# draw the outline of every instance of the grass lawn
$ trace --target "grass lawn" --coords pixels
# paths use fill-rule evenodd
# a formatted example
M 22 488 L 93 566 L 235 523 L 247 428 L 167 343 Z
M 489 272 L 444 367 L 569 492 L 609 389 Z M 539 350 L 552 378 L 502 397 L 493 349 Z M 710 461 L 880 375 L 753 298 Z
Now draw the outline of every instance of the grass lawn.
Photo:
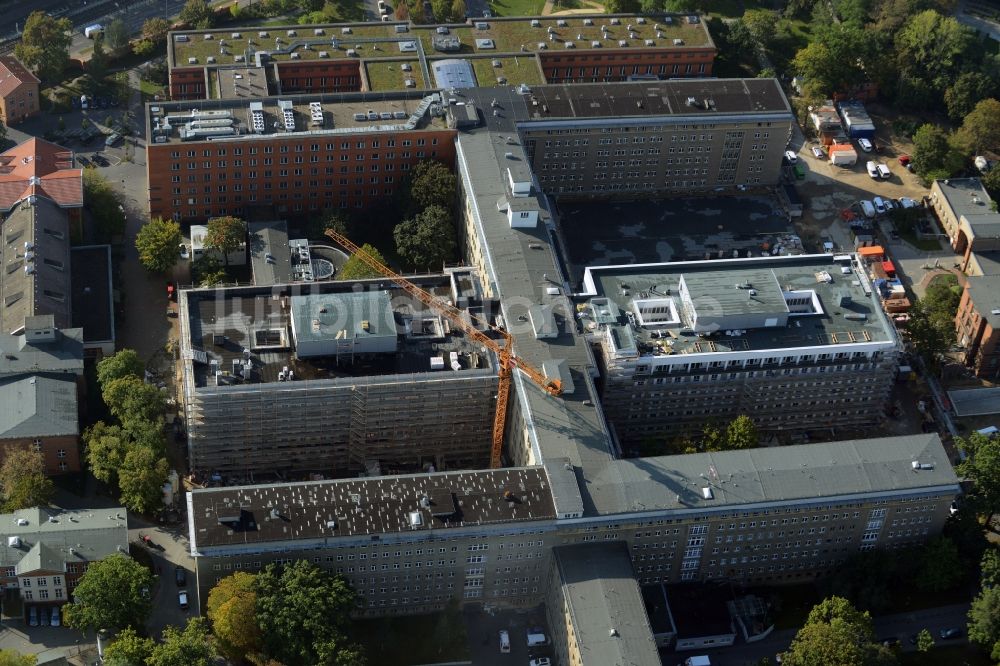
M 492 0 L 490 3 L 490 9 L 495 16 L 513 17 L 518 16 L 539 16 L 545 3 L 544 0 Z
M 479 86 L 488 87 L 497 85 L 496 79 L 501 76 L 507 79 L 507 85 L 517 85 L 521 83 L 533 85 L 542 83 L 542 76 L 537 63 L 534 57 L 529 56 L 525 57 L 489 58 L 479 58 L 471 59 Z M 495 59 L 501 63 L 500 67 L 492 66 Z
M 363 646 L 370 664 L 391 664 L 395 666 L 407 666 L 469 660 L 465 627 L 460 614 L 456 613 L 450 614 L 442 612 L 435 614 L 362 620 L 358 620 L 353 623 L 352 637 Z M 409 639 L 413 637 L 420 637 L 419 641 Z
M 426 86 L 418 60 L 404 61 L 382 62 L 374 61 L 366 63 L 366 69 L 369 81 L 369 90 L 376 91 L 405 90 L 404 79 L 412 79 L 416 81 L 415 89 L 424 89 Z M 405 63 L 411 67 L 411 71 L 403 71 L 402 67 Z
M 165 96 L 165 90 L 164 86 L 148 81 L 140 79 L 139 86 L 143 102 L 154 101 L 156 96 L 160 94 L 161 98 Z
M 939 666 L 945 664 L 952 666 L 989 666 L 993 663 L 981 649 L 971 645 L 950 645 L 946 647 L 936 647 L 925 653 L 915 652 L 904 652 L 899 654 L 899 663 L 903 666 Z

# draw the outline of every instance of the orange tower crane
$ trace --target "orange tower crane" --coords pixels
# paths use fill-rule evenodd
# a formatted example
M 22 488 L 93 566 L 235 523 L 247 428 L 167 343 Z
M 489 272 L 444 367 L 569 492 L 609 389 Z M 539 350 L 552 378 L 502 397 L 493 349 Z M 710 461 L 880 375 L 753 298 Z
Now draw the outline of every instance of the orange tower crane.
M 460 329 L 465 335 L 495 353 L 499 360 L 499 376 L 497 402 L 492 435 L 491 468 L 500 468 L 508 402 L 513 368 L 518 369 L 550 395 L 557 396 L 562 392 L 561 380 L 550 380 L 540 371 L 514 356 L 512 347 L 513 339 L 510 333 L 474 315 L 464 312 L 453 306 L 440 300 L 398 274 L 364 251 L 345 236 L 332 230 L 327 230 L 326 235 L 377 272 L 392 280 L 398 287 L 447 319 L 453 327 Z M 501 337 L 499 341 L 474 325 L 477 321 L 485 330 Z

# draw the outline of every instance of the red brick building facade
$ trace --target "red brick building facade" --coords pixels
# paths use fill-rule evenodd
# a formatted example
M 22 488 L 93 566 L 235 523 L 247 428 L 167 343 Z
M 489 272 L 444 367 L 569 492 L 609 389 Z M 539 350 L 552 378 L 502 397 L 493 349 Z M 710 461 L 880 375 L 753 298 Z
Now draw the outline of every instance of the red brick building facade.
M 955 319 L 958 342 L 966 351 L 965 364 L 974 369 L 977 376 L 995 380 L 1000 378 L 1000 275 L 968 277 Z

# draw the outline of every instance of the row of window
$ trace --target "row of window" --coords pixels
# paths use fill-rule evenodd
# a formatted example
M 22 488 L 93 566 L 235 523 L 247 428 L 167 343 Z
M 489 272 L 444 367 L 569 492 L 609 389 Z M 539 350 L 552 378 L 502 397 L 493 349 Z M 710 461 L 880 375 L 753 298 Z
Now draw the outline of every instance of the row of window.
M 266 154 L 272 154 L 276 151 L 272 145 L 261 146 L 233 147 L 232 156 L 238 157 L 245 154 L 254 155 L 261 153 Z M 369 140 L 355 141 L 354 149 L 377 149 L 381 147 L 383 139 L 376 138 Z M 297 153 L 306 152 L 306 144 L 299 143 L 295 144 L 279 144 L 277 152 L 283 153 L 293 152 Z M 223 147 L 214 149 L 201 148 L 201 157 L 225 157 L 229 155 L 228 148 Z M 323 149 L 319 143 L 310 143 L 308 152 L 317 152 Z M 397 138 L 386 138 L 384 147 L 396 147 Z M 339 150 L 352 150 L 351 142 L 344 141 L 339 144 Z M 198 150 L 190 149 L 184 152 L 186 157 L 191 158 L 198 156 Z M 413 145 L 413 139 L 400 139 L 400 144 L 405 148 Z M 329 142 L 324 145 L 327 152 L 337 150 L 337 144 Z M 170 154 L 171 158 L 177 159 L 181 157 L 181 151 L 174 150 Z M 419 138 L 415 140 L 418 147 L 426 145 L 426 138 Z M 439 139 L 431 137 L 431 145 L 437 145 Z M 386 159 L 391 159 L 391 152 Z

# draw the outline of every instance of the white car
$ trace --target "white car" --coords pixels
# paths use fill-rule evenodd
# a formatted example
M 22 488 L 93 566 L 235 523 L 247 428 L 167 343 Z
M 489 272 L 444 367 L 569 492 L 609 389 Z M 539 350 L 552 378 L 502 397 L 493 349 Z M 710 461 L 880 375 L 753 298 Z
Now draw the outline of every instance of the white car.
M 884 163 L 878 163 L 876 166 L 878 172 L 878 176 L 883 179 L 889 179 L 891 176 L 891 172 L 888 166 Z
M 825 158 L 825 155 L 822 149 L 818 146 L 813 146 L 811 149 L 812 153 L 816 158 L 821 159 Z
M 903 209 L 907 209 L 916 207 L 919 203 L 914 200 L 906 197 L 901 197 L 899 201 Z
M 876 163 L 873 161 L 868 161 L 866 164 L 866 168 L 868 173 L 871 178 L 875 179 L 879 179 L 879 172 Z
M 797 155 L 793 150 L 788 150 L 784 152 L 784 156 L 789 163 L 790 164 L 795 164 L 797 161 Z
M 874 207 L 877 214 L 881 215 L 886 213 L 888 209 L 887 202 L 880 197 L 876 196 L 873 200 Z
M 507 630 L 499 630 L 499 642 L 500 652 L 504 654 L 510 653 L 511 649 L 509 634 Z
M 865 152 L 871 152 L 873 148 L 872 144 L 868 139 L 864 138 L 859 138 L 858 143 L 859 147 Z
M 190 253 L 188 248 L 186 244 L 180 244 L 179 247 L 180 258 L 186 260 L 190 258 Z
M 547 657 L 539 657 L 541 658 L 531 659 L 528 666 L 551 666 L 551 659 Z

